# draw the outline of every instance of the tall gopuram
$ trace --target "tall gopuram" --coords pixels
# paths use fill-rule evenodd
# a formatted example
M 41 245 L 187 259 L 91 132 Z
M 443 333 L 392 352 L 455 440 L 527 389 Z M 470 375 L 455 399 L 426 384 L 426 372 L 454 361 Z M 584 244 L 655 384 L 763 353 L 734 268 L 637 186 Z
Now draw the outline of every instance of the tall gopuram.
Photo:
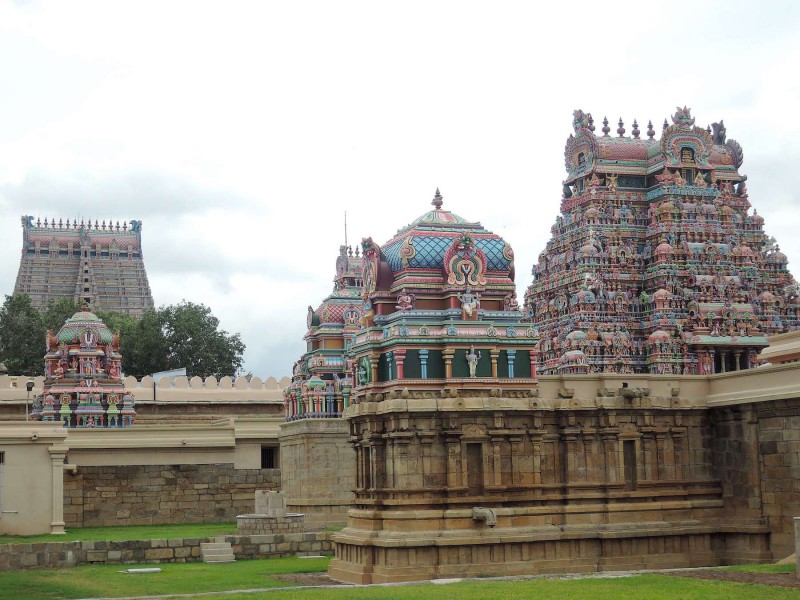
M 52 299 L 67 297 L 80 304 L 88 304 L 95 310 L 120 312 L 138 317 L 154 305 L 142 256 L 141 221 L 130 221 L 130 228 L 127 223 L 80 221 L 37 219 L 35 223 L 33 216 L 23 216 L 22 220 L 23 234 L 23 249 L 14 294 L 28 294 L 34 307 L 41 309 Z
M 346 352 L 354 335 L 361 327 L 362 314 L 361 283 L 363 260 L 359 250 L 346 245 L 340 246 L 333 289 L 316 310 L 309 305 L 307 316 L 306 351 L 294 365 L 291 385 L 283 392 L 286 421 L 281 427 L 280 442 L 280 462 L 283 474 L 282 487 L 290 511 L 305 514 L 305 526 L 326 525 L 345 522 L 347 510 L 352 501 L 355 476 L 353 449 L 349 446 L 347 423 L 340 417 L 348 406 L 353 382 L 353 361 L 347 358 Z
M 537 481 L 544 432 L 540 415 L 536 415 L 536 331 L 523 323 L 515 295 L 513 250 L 500 236 L 443 208 L 438 189 L 431 209 L 380 246 L 370 238 L 363 240 L 363 328 L 357 332 L 348 354 L 355 363 L 355 383 L 345 415 L 356 457 L 355 497 L 346 528 L 335 536 L 336 554 L 329 571 L 332 577 L 349 582 L 366 583 L 418 580 L 467 573 L 492 573 L 489 556 L 501 541 L 511 518 L 495 513 L 495 507 L 526 504 Z
M 577 109 L 565 151 L 566 170 L 560 214 L 552 228 L 552 236 L 533 269 L 534 281 L 525 294 L 525 307 L 541 336 L 539 369 L 541 374 L 617 373 L 686 374 L 715 374 L 754 368 L 757 352 L 767 345 L 766 336 L 800 328 L 798 288 L 787 268 L 787 258 L 763 232 L 763 218 L 750 209 L 745 176 L 739 173 L 744 154 L 738 142 L 727 138 L 722 120 L 705 129 L 697 126 L 688 108 L 678 108 L 669 126 L 665 120 L 659 141 L 650 122 L 644 138 L 635 120 L 630 138 L 620 118 L 616 138 L 604 118 L 601 136 L 596 135 L 592 116 Z
M 119 332 L 114 333 L 95 315 L 84 306 L 82 311 L 69 318 L 56 335 L 50 330 L 46 334 L 45 377 L 42 393 L 35 401 L 31 415 L 33 420 L 56 421 L 69 428 L 119 428 L 132 426 L 136 417 L 134 396 L 125 390 L 121 372 L 121 355 L 119 351 Z

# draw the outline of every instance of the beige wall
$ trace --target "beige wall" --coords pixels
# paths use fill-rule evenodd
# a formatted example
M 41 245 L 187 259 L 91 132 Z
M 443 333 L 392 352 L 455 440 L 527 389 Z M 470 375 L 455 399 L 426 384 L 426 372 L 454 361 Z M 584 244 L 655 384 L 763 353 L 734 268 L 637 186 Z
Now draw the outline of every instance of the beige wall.
M 0 516 L 0 534 L 28 535 L 64 532 L 62 490 L 63 457 L 65 449 L 63 443 L 68 433 L 63 429 L 36 423 L 0 427 L 0 450 L 3 454 L 4 463 L 0 467 L 0 496 L 2 503 L 2 512 Z

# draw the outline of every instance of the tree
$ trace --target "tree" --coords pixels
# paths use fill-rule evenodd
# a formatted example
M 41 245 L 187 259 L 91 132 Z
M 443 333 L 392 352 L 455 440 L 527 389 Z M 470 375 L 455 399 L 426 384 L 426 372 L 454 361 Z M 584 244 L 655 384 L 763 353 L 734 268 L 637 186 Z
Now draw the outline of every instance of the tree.
M 8 372 L 13 375 L 37 376 L 43 374 L 44 370 L 45 338 L 46 329 L 39 313 L 31 304 L 30 298 L 23 294 L 7 296 L 0 311 L 0 362 L 5 363 Z
M 184 300 L 180 304 L 164 307 L 158 310 L 167 350 L 167 369 L 186 368 L 189 376 L 234 376 L 241 368 L 245 346 L 238 334 L 230 334 L 224 330 L 219 330 L 219 319 L 212 314 L 210 308 Z
M 66 320 L 82 309 L 71 297 L 63 297 L 56 299 L 50 299 L 41 311 L 41 316 L 43 324 L 46 330 L 51 330 L 57 333 L 64 324 Z

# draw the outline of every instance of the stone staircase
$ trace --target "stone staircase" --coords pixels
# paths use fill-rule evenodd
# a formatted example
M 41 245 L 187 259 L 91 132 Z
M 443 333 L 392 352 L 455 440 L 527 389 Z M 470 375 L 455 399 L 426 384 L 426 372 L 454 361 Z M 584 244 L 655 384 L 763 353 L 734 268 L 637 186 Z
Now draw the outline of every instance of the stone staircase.
M 230 543 L 225 541 L 225 537 L 217 537 L 214 542 L 202 543 L 200 544 L 202 560 L 206 563 L 226 563 L 235 561 L 235 557 Z

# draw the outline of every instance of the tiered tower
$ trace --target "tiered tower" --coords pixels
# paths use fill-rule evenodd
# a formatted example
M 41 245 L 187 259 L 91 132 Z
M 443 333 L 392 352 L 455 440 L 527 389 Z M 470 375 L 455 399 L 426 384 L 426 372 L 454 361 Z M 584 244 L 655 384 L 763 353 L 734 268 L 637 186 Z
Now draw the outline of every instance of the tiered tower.
M 486 532 L 495 525 L 495 512 L 482 507 L 499 506 L 510 499 L 505 486 L 533 482 L 531 450 L 527 430 L 537 427 L 531 408 L 536 403 L 536 337 L 533 327 L 521 325 L 522 314 L 515 300 L 513 251 L 509 245 L 497 235 L 442 208 L 442 197 L 437 190 L 432 209 L 404 228 L 381 247 L 370 238 L 363 240 L 364 328 L 357 333 L 349 352 L 356 363 L 356 384 L 352 391 L 353 404 L 345 411 L 357 465 L 354 508 L 349 511 L 348 527 L 336 535 L 336 554 L 329 571 L 334 578 L 352 582 L 373 583 L 444 577 L 457 563 L 460 570 L 483 569 L 480 556 L 501 539 Z M 442 535 L 448 536 L 447 546 L 439 545 Z
M 359 249 L 343 245 L 337 258 L 333 291 L 316 310 L 309 306 L 307 315 L 306 352 L 294 365 L 291 386 L 285 390 L 285 411 L 287 420 L 321 417 L 339 417 L 348 406 L 353 374 L 353 363 L 345 358 L 345 353 L 354 334 L 360 329 L 362 316 L 361 280 L 363 261 Z
M 37 219 L 35 225 L 33 216 L 23 216 L 22 220 L 23 232 L 22 256 L 14 293 L 28 295 L 36 308 L 43 308 L 50 299 L 69 297 L 78 303 L 91 305 L 94 310 L 115 311 L 139 317 L 154 305 L 142 257 L 141 234 L 141 221 L 121 223 L 80 221 Z
M 757 352 L 767 345 L 766 336 L 800 328 L 799 288 L 787 269 L 787 258 L 763 232 L 763 218 L 750 208 L 744 175 L 739 174 L 744 152 L 735 140 L 727 140 L 723 121 L 705 129 L 696 126 L 688 108 L 678 108 L 669 126 L 666 121 L 659 141 L 650 122 L 644 140 L 634 120 L 632 137 L 626 137 L 621 118 L 614 138 L 604 118 L 603 135 L 597 137 L 591 115 L 575 110 L 573 124 L 575 132 L 566 142 L 565 159 L 568 176 L 564 183 L 561 212 L 552 228 L 552 237 L 533 269 L 534 281 L 525 294 L 525 307 L 541 334 L 540 368 L 543 374 L 599 372 L 677 374 L 708 374 L 753 368 Z
M 134 397 L 125 390 L 121 377 L 121 355 L 119 351 L 119 332 L 114 333 L 95 315 L 84 306 L 82 311 L 70 317 L 56 335 L 49 330 L 46 337 L 45 380 L 41 396 L 35 401 L 32 413 L 33 420 L 60 421 L 66 427 L 91 428 L 115 428 L 132 426 L 135 419 Z

